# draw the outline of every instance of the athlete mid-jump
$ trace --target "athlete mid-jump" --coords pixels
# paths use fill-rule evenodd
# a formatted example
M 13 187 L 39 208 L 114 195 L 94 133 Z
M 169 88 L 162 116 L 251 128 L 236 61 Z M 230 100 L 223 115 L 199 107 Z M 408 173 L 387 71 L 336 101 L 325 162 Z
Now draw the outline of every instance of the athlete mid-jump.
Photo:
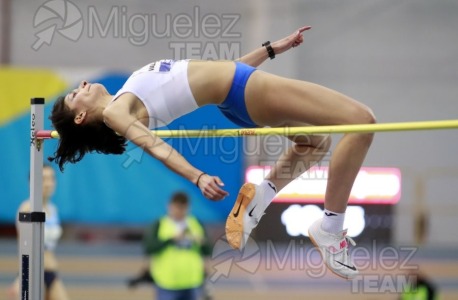
M 120 154 L 124 152 L 126 140 L 130 140 L 172 170 L 197 185 L 205 197 L 212 200 L 222 200 L 227 194 L 219 177 L 206 173 L 192 165 L 179 153 L 149 130 L 169 123 L 179 117 L 205 105 L 217 105 L 224 115 L 233 122 L 243 127 L 276 126 L 287 127 L 311 125 L 333 125 L 375 123 L 375 117 L 368 107 L 342 94 L 328 88 L 308 82 L 280 77 L 256 69 L 261 63 L 303 43 L 303 32 L 311 27 L 302 27 L 289 36 L 272 43 L 267 42 L 261 47 L 235 61 L 163 60 L 149 64 L 133 73 L 121 89 L 114 96 L 109 94 L 103 85 L 84 81 L 73 91 L 55 102 L 51 117 L 53 125 L 60 135 L 59 145 L 52 159 L 56 161 L 62 170 L 66 162 L 76 163 L 87 153 L 93 151 L 109 154 Z M 341 277 L 352 278 L 358 273 L 348 254 L 348 240 L 343 225 L 348 199 L 355 179 L 373 139 L 373 133 L 346 133 L 334 148 L 330 163 L 323 218 L 315 222 L 309 229 L 311 241 L 318 247 L 328 268 Z M 321 160 L 327 152 L 331 142 L 328 135 L 289 136 L 294 143 L 279 159 L 260 185 L 246 184 L 242 187 L 226 224 L 228 242 L 235 248 L 242 248 L 251 232 L 276 194 L 300 174 L 294 166 L 298 163 L 309 166 Z M 291 174 L 284 175 L 289 168 Z

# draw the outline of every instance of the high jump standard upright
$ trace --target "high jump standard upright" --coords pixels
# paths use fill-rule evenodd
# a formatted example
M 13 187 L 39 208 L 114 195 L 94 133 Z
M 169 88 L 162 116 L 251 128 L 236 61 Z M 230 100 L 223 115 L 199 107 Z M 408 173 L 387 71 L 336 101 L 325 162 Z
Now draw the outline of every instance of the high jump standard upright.
M 30 198 L 31 208 L 29 213 L 20 212 L 18 217 L 20 237 L 19 242 L 20 289 L 20 300 L 44 300 L 44 278 L 43 263 L 44 245 L 43 247 L 45 214 L 43 211 L 42 179 L 43 157 L 43 140 L 36 138 L 36 131 L 43 130 L 44 122 L 44 98 L 31 98 L 31 105 L 30 151 Z

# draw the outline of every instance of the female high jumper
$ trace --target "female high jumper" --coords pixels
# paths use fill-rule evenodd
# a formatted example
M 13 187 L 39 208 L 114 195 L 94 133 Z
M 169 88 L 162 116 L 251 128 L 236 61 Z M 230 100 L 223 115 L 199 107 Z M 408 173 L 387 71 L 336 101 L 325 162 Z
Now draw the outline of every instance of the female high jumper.
M 54 160 L 62 170 L 66 162 L 75 163 L 81 160 L 86 153 L 94 151 L 107 154 L 123 154 L 126 140 L 130 140 L 176 173 L 196 184 L 206 198 L 219 201 L 228 195 L 220 178 L 204 172 L 193 166 L 172 147 L 149 130 L 168 124 L 175 119 L 205 105 L 216 105 L 229 120 L 245 128 L 270 126 L 275 127 L 290 127 L 312 125 L 375 124 L 375 117 L 368 107 L 342 94 L 328 88 L 308 82 L 280 77 L 255 69 L 265 61 L 303 43 L 303 31 L 311 28 L 305 25 L 287 37 L 272 43 L 267 42 L 261 47 L 234 61 L 164 60 L 151 63 L 134 72 L 119 91 L 114 96 L 109 94 L 103 85 L 84 81 L 72 92 L 58 99 L 54 105 L 50 118 L 60 137 L 58 148 L 50 160 Z M 346 207 L 353 184 L 373 139 L 373 133 L 350 133 L 343 136 L 332 153 L 326 190 L 324 215 L 309 228 L 309 236 L 321 254 L 326 265 L 332 272 L 344 278 L 352 278 L 359 274 L 348 253 L 348 241 L 354 244 L 343 229 Z M 305 170 L 294 166 L 298 164 L 310 167 L 321 160 L 328 151 L 331 141 L 328 135 L 289 136 L 294 143 L 279 159 L 260 185 L 247 183 L 242 186 L 226 224 L 226 235 L 231 247 L 243 249 L 249 235 L 276 194 Z M 292 170 L 285 176 L 286 169 Z

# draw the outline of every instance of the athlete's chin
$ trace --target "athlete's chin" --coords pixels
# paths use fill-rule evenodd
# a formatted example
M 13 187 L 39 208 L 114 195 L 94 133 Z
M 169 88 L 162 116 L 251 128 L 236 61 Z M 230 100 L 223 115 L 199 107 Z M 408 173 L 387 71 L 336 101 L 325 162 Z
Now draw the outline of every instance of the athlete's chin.
M 89 84 L 87 92 L 92 95 L 96 95 L 99 96 L 108 94 L 108 92 L 105 87 L 101 84 L 97 83 L 92 83 L 90 84 Z

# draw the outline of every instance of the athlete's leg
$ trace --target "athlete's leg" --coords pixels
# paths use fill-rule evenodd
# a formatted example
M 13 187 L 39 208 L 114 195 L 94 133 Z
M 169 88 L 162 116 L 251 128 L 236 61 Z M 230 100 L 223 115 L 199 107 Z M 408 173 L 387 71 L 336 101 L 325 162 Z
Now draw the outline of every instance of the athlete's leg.
M 276 192 L 280 190 L 295 178 L 306 171 L 313 165 L 320 161 L 328 151 L 330 144 L 330 138 L 326 135 L 317 135 L 313 136 L 301 135 L 298 135 L 289 137 L 294 143 L 291 148 L 287 149 L 273 167 L 263 182 L 258 185 L 250 183 L 244 184 L 240 190 L 235 203 L 233 211 L 230 213 L 226 222 L 226 237 L 229 243 L 233 248 L 240 249 L 245 246 L 252 229 L 256 227 L 264 212 L 275 196 Z M 291 122 L 286 125 L 293 126 L 304 126 L 307 124 L 296 122 Z
M 361 104 L 341 94 L 321 86 L 305 82 L 283 78 L 256 70 L 250 77 L 245 88 L 245 101 L 249 116 L 255 123 L 261 126 L 294 126 L 307 124 L 322 125 L 361 123 L 367 123 L 376 122 L 370 110 Z M 246 184 L 242 187 L 236 200 L 233 211 L 228 217 L 226 224 L 226 234 L 229 244 L 235 248 L 241 248 L 245 245 L 248 235 L 257 224 L 267 206 L 274 197 L 276 192 L 285 186 L 300 174 L 297 168 L 292 168 L 292 172 L 285 178 L 283 171 L 286 166 L 301 162 L 311 165 L 311 162 L 320 160 L 323 156 L 314 157 L 312 149 L 327 150 L 330 142 L 321 137 L 314 137 L 307 141 L 301 141 L 283 155 L 266 179 L 260 185 Z M 325 203 L 327 209 L 334 212 L 344 212 L 353 183 L 372 139 L 372 134 L 346 134 L 337 146 L 331 159 Z M 338 225 L 343 218 L 338 217 Z M 300 171 L 305 171 L 306 167 Z
M 302 174 L 310 168 L 321 161 L 326 154 L 327 154 L 331 144 L 331 139 L 329 135 L 296 135 L 287 137 L 295 143 L 283 153 L 273 166 L 270 172 L 266 177 L 266 179 L 272 182 L 278 191 L 282 189 L 293 180 Z M 293 127 L 306 126 L 310 124 L 298 122 L 287 122 L 282 126 Z
M 258 71 L 253 73 L 248 82 L 245 93 L 247 109 L 253 121 L 260 125 L 280 126 L 289 122 L 301 122 L 316 125 L 329 125 L 375 123 L 375 118 L 369 108 L 346 96 L 330 89 L 312 83 L 284 78 Z M 349 196 L 356 176 L 362 164 L 373 138 L 373 133 L 363 133 L 361 134 L 345 134 L 336 146 L 332 155 L 329 168 L 328 181 L 325 199 L 325 208 L 334 212 L 345 212 Z
M 251 77 L 246 88 L 246 101 L 248 112 L 253 121 L 260 125 L 282 126 L 292 121 L 309 123 L 315 125 L 329 125 L 363 123 L 375 123 L 375 118 L 369 108 L 344 95 L 324 87 L 311 83 L 288 79 L 256 71 Z M 335 148 L 332 155 L 329 168 L 327 187 L 325 198 L 325 215 L 310 226 L 309 231 L 310 239 L 319 250 L 328 268 L 337 275 L 346 278 L 352 278 L 358 275 L 358 270 L 353 264 L 348 254 L 348 241 L 354 244 L 353 240 L 345 236 L 346 232 L 343 228 L 343 223 L 348 200 L 354 181 L 362 164 L 373 138 L 372 132 L 362 134 L 345 134 Z M 295 160 L 294 155 L 285 158 Z M 275 173 L 271 176 L 275 179 Z M 291 178 L 297 174 L 292 174 Z

